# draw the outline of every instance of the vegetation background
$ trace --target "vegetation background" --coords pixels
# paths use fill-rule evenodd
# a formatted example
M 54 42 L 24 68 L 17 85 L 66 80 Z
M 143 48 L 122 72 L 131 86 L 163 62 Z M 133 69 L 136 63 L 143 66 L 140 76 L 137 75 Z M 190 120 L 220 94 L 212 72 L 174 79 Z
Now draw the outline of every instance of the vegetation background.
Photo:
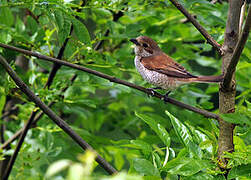
M 47 104 L 55 102 L 51 109 L 62 118 L 105 159 L 120 172 L 114 177 L 109 176 L 95 161 L 95 155 L 90 151 L 84 151 L 45 115 L 38 122 L 33 128 L 29 130 L 10 175 L 10 179 L 93 179 L 223 179 L 228 178 L 249 179 L 251 166 L 251 127 L 250 92 L 251 82 L 250 78 L 251 42 L 249 38 L 236 70 L 237 93 L 236 98 L 236 113 L 225 117 L 226 121 L 236 124 L 233 141 L 235 148 L 235 152 L 223 155 L 228 158 L 228 162 L 224 169 L 218 168 L 217 152 L 218 148 L 219 126 L 217 121 L 167 103 L 136 90 L 71 68 L 62 66 L 58 71 L 50 87 L 44 88 L 53 64 L 3 48 L 0 49 L 1 56 L 5 57 L 24 82 Z M 85 1 L 33 1 L 1 0 L 0 5 L 0 42 L 61 59 L 90 68 L 145 87 L 153 87 L 144 81 L 134 67 L 134 59 L 133 46 L 129 39 L 142 35 L 149 36 L 158 42 L 161 49 L 195 75 L 221 75 L 221 58 L 218 52 L 210 45 L 190 22 L 167 0 L 141 0 L 133 1 L 127 0 Z M 1 144 L 12 137 L 14 133 L 24 126 L 36 106 L 18 88 L 0 65 L 0 102 Z M 178 0 L 188 10 L 219 44 L 223 44 L 228 8 L 228 1 L 218 1 L 214 3 L 208 0 Z M 218 85 L 212 84 L 190 84 L 183 86 L 172 92 L 169 96 L 184 103 L 207 110 L 218 114 Z M 12 154 L 16 146 L 16 140 L 11 145 L 0 151 L 2 163 Z M 2 116 L 12 108 L 18 107 L 18 111 L 11 111 L 10 116 Z M 76 75 L 76 79 L 71 83 L 71 78 Z M 63 55 L 58 56 L 64 46 Z M 65 91 L 61 90 L 66 87 Z

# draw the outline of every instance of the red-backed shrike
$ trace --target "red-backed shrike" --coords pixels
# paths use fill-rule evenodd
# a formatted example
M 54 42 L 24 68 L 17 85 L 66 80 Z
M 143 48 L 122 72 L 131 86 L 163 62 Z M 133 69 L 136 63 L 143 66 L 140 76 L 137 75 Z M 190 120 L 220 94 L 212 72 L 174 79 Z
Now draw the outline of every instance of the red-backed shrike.
M 146 81 L 155 86 L 164 89 L 168 90 L 172 90 L 183 84 L 188 83 L 194 82 L 211 83 L 217 83 L 222 81 L 223 77 L 222 75 L 218 76 L 197 76 L 190 73 L 182 66 L 176 62 L 170 57 L 162 51 L 156 42 L 150 38 L 146 36 L 140 36 L 135 39 L 129 39 L 136 45 L 134 49 L 136 55 L 134 60 L 136 68 L 141 75 Z

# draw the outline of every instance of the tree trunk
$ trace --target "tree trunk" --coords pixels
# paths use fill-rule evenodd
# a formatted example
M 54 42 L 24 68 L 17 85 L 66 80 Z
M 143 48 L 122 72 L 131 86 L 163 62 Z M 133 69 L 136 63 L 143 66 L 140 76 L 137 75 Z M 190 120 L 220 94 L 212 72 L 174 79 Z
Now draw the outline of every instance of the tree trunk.
M 222 70 L 224 74 L 229 64 L 235 47 L 238 40 L 239 34 L 239 24 L 242 1 L 240 0 L 229 0 L 229 5 L 228 16 L 225 33 L 223 49 L 225 52 L 222 58 Z M 223 157 L 224 151 L 230 152 L 234 151 L 233 136 L 234 124 L 228 123 L 221 119 L 220 118 L 219 123 L 220 130 L 218 144 L 218 155 L 220 168 L 221 167 L 225 169 L 227 161 Z M 236 92 L 235 83 L 235 77 L 233 76 L 231 84 L 231 88 L 226 88 L 221 85 L 219 93 L 219 109 L 220 113 L 233 113 L 235 110 L 235 96 Z

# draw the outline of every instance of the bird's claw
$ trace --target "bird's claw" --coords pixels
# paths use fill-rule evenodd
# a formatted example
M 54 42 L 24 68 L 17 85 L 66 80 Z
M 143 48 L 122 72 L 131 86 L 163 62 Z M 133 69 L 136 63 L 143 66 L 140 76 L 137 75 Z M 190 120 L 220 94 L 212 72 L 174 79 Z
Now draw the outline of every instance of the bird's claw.
M 153 90 L 156 88 L 148 88 L 146 89 L 150 91 L 150 95 L 149 93 L 148 96 L 154 96 L 156 92 Z
M 169 98 L 170 97 L 168 97 L 171 92 L 172 91 L 168 91 L 164 96 L 164 102 L 167 103 Z

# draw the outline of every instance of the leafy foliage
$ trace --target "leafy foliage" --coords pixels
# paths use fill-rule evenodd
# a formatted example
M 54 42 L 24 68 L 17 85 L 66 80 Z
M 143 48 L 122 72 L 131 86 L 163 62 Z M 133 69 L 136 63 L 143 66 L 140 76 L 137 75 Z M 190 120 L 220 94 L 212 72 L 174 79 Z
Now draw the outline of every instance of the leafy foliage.
M 82 149 L 45 116 L 40 119 L 36 127 L 30 130 L 16 162 L 10 177 L 12 179 L 41 179 L 45 177 L 49 179 L 81 179 L 80 175 L 95 179 L 179 179 L 224 179 L 223 173 L 216 166 L 217 141 L 219 134 L 218 124 L 216 120 L 204 118 L 200 115 L 184 110 L 150 97 L 140 92 L 76 70 L 65 67 L 61 67 L 57 73 L 52 85 L 49 89 L 43 89 L 48 77 L 46 71 L 50 71 L 52 64 L 32 57 L 28 57 L 6 49 L 0 48 L 0 52 L 10 63 L 20 76 L 45 103 L 56 102 L 52 109 L 72 126 L 74 130 L 121 173 L 113 177 L 104 176 L 104 170 L 94 162 L 93 154 L 87 151 L 84 155 Z M 69 37 L 62 59 L 147 87 L 152 87 L 145 82 L 135 70 L 133 61 L 134 57 L 132 46 L 128 39 L 143 35 L 150 36 L 158 42 L 163 51 L 168 54 L 190 71 L 197 75 L 213 75 L 220 74 L 221 66 L 220 58 L 216 51 L 205 41 L 201 35 L 171 3 L 165 0 L 155 1 L 148 0 L 128 1 L 121 1 L 115 0 L 101 1 L 89 0 L 82 8 L 79 1 L 56 1 L 52 0 L 42 1 L 10 1 L 2 0 L 0 4 L 0 42 L 16 46 L 50 56 L 56 57 L 65 40 Z M 250 113 L 250 89 L 251 85 L 250 56 L 251 43 L 249 39 L 236 71 L 237 87 L 237 107 L 238 111 L 234 114 L 223 116 L 224 120 L 236 124 L 234 140 L 236 152 L 224 155 L 229 159 L 229 179 L 236 178 L 248 178 L 250 174 L 250 146 L 251 142 Z M 180 2 L 187 8 L 217 41 L 222 45 L 228 5 L 226 2 L 213 4 L 206 0 L 181 0 Z M 17 89 L 4 70 L 0 68 L 0 114 L 1 116 L 6 104 L 10 99 L 17 98 L 26 104 L 18 104 L 19 110 L 17 114 L 13 114 L 9 120 L 1 119 L 1 124 L 6 124 L 5 139 L 10 138 L 19 129 L 23 127 L 35 105 Z M 181 87 L 169 95 L 185 103 L 218 113 L 218 85 L 196 84 L 190 84 Z M 15 147 L 14 142 L 8 150 L 1 151 L 1 157 L 12 154 Z M 26 71 L 17 61 L 19 57 L 28 63 Z M 94 50 L 95 45 L 104 39 L 100 49 Z M 76 74 L 76 79 L 71 85 L 70 78 Z M 68 86 L 66 92 L 61 90 Z M 107 29 L 110 33 L 105 36 Z M 76 8 L 82 9 L 79 13 Z M 74 31 L 70 34 L 72 27 Z

